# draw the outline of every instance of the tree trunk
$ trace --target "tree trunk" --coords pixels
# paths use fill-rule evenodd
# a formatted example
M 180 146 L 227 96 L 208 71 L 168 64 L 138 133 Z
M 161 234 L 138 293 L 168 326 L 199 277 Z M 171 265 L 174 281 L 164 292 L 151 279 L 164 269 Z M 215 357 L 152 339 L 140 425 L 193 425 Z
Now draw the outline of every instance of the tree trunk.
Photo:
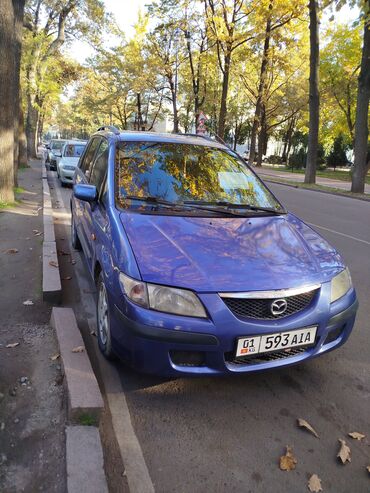
M 257 136 L 259 132 L 262 106 L 262 104 L 266 87 L 266 77 L 267 73 L 269 49 L 271 34 L 271 13 L 273 6 L 272 0 L 269 5 L 269 12 L 266 24 L 265 36 L 262 60 L 261 64 L 259 85 L 254 118 L 253 123 L 251 134 L 251 140 L 249 154 L 249 164 L 253 165 L 255 157 L 256 146 Z
M 37 158 L 37 138 L 38 130 L 37 126 L 39 118 L 38 109 L 34 105 L 29 94 L 28 96 L 28 105 L 26 123 L 27 150 L 27 154 L 29 158 Z
M 260 129 L 258 137 L 258 151 L 256 167 L 260 167 L 262 166 L 263 156 L 266 151 L 267 145 L 267 131 L 265 109 L 263 104 L 260 117 L 261 121 Z
M 229 84 L 229 80 L 231 61 L 231 53 L 232 52 L 228 51 L 225 56 L 225 60 L 223 73 L 222 90 L 220 109 L 218 123 L 217 135 L 223 139 L 225 135 L 225 129 L 227 110 L 227 100 Z
M 0 51 L 2 58 L 0 65 L 0 100 L 1 104 L 0 119 L 0 202 L 10 203 L 14 201 L 14 174 L 13 170 L 14 156 L 13 150 L 14 146 L 14 71 L 15 67 L 14 62 L 14 12 L 12 0 L 1 0 L 0 5 Z
M 14 185 L 18 187 L 18 178 L 19 144 L 19 122 L 20 100 L 20 70 L 22 46 L 23 24 L 23 20 L 25 0 L 13 0 L 14 16 L 14 95 L 14 111 L 13 115 L 14 121 L 14 154 L 13 152 L 14 160 Z
M 171 96 L 173 111 L 173 132 L 175 133 L 179 133 L 179 121 L 178 117 L 177 100 L 177 89 L 176 85 L 173 80 L 172 75 L 169 79 L 170 88 L 171 92 Z
M 141 98 L 141 94 L 139 93 L 137 93 L 137 129 L 138 131 L 142 130 L 142 115 Z
M 19 118 L 18 133 L 19 131 L 18 146 L 19 150 L 18 155 L 18 163 L 17 168 L 24 167 L 28 166 L 27 159 L 27 143 L 24 125 L 24 115 L 21 98 L 20 99 Z
M 309 0 L 310 32 L 310 66 L 309 89 L 309 127 L 308 148 L 305 175 L 305 183 L 314 184 L 316 180 L 316 169 L 318 153 L 319 118 L 319 108 L 320 104 L 319 97 L 319 82 L 318 78 L 319 56 L 319 33 L 318 10 L 317 0 Z
M 287 164 L 291 146 L 291 142 L 293 133 L 293 131 L 295 124 L 295 119 L 296 118 L 292 117 L 289 122 L 288 128 L 285 135 L 283 152 L 282 155 L 282 162 L 286 164 Z
M 365 188 L 365 179 L 367 171 L 368 139 L 369 132 L 368 123 L 370 92 L 370 21 L 369 17 L 370 11 L 370 0 L 366 1 L 367 9 L 364 30 L 364 36 L 362 54 L 361 68 L 358 83 L 358 90 L 355 129 L 355 144 L 354 151 L 355 157 L 351 191 L 357 193 L 363 193 Z

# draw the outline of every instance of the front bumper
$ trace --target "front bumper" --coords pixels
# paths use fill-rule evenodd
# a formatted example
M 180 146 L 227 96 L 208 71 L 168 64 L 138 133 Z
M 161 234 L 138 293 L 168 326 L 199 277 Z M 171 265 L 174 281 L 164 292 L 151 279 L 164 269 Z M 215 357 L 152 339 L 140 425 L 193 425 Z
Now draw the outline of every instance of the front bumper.
M 60 168 L 59 171 L 59 175 L 61 182 L 66 183 L 73 184 L 73 180 L 75 172 L 75 169 L 71 170 L 67 170 L 63 168 Z
M 339 347 L 348 339 L 354 325 L 358 304 L 355 291 L 351 291 L 341 299 L 331 305 L 327 303 L 329 287 L 322 287 L 323 292 L 313 306 L 301 313 L 278 320 L 268 321 L 242 321 L 236 318 L 228 311 L 220 314 L 211 320 L 172 316 L 139 307 L 126 300 L 122 307 L 113 302 L 110 310 L 113 345 L 115 352 L 130 365 L 139 371 L 166 376 L 197 375 L 219 375 L 231 373 L 254 372 L 296 364 Z M 314 325 L 318 327 L 314 346 L 298 351 L 262 354 L 258 357 L 250 357 L 244 361 L 234 359 L 237 337 L 244 336 L 276 333 Z M 202 295 L 203 303 L 207 297 L 220 307 L 223 302 L 212 295 Z M 210 312 L 217 314 L 217 309 Z M 209 307 L 211 303 L 204 303 Z

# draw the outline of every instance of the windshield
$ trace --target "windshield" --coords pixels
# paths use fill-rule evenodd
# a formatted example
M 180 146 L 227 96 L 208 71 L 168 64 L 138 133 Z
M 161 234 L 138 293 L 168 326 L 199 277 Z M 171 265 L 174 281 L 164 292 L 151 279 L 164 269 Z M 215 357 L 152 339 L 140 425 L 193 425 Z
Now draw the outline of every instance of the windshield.
M 65 142 L 66 141 L 52 141 L 51 144 L 51 149 L 57 150 L 61 150 Z
M 80 157 L 82 154 L 84 150 L 85 146 L 85 144 L 69 144 L 65 146 L 64 152 L 64 156 L 67 157 Z
M 179 204 L 185 202 L 214 204 L 221 202 L 259 207 L 270 208 L 279 211 L 284 209 L 269 191 L 247 166 L 235 155 L 231 152 L 212 147 L 186 144 L 142 142 L 121 142 L 117 144 L 116 157 L 116 196 L 117 204 L 121 207 L 127 207 L 127 196 L 134 197 L 153 197 L 173 203 Z

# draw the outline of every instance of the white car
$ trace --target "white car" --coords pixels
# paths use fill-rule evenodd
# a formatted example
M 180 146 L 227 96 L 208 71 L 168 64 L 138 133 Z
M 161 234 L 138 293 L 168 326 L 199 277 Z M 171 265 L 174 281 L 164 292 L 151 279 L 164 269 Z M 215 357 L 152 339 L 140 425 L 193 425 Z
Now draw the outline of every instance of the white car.
M 87 141 L 71 140 L 65 143 L 62 149 L 61 155 L 57 163 L 57 174 L 61 182 L 62 186 L 73 183 L 73 178 L 76 167 L 79 161 L 80 157 L 83 154 Z

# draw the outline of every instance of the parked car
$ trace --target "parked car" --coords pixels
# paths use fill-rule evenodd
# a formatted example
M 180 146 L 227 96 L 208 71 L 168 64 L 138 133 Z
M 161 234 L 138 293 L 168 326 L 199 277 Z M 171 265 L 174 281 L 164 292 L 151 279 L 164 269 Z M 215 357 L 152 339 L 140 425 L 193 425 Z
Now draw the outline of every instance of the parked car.
M 91 275 L 97 285 L 97 336 L 100 349 L 108 359 L 117 355 L 130 365 L 140 371 L 169 376 L 194 375 L 211 375 L 260 371 L 299 363 L 337 348 L 347 340 L 354 324 L 358 303 L 348 268 L 336 250 L 316 232 L 285 208 L 253 171 L 229 148 L 206 137 L 142 132 L 123 132 L 105 127 L 92 136 L 76 169 L 71 206 L 72 246 L 83 249 Z
M 45 163 L 48 163 L 50 167 L 50 170 L 56 170 L 57 161 L 58 159 L 61 155 L 62 148 L 66 141 L 61 139 L 52 139 L 48 145 L 46 146 L 46 150 Z
M 63 146 L 60 158 L 57 163 L 57 174 L 62 186 L 73 183 L 73 178 L 76 167 L 83 152 L 85 148 L 87 141 L 67 140 Z

